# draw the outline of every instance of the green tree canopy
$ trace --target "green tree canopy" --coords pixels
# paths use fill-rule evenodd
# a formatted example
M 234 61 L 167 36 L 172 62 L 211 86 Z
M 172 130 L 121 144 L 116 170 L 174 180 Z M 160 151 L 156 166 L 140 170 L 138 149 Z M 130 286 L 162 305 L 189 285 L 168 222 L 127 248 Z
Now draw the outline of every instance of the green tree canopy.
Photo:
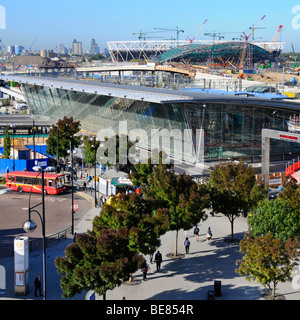
M 250 209 L 266 196 L 266 192 L 263 187 L 258 185 L 256 182 L 253 168 L 250 166 L 246 168 L 243 162 L 239 162 L 238 164 L 232 163 L 218 164 L 212 169 L 211 169 L 209 181 L 209 186 L 211 198 L 211 205 L 214 213 L 222 213 L 228 218 L 231 224 L 231 239 L 234 240 L 234 220 L 243 213 L 248 213 Z
M 239 268 L 235 271 L 243 276 L 245 276 L 248 281 L 256 281 L 264 286 L 268 291 L 272 299 L 275 299 L 276 295 L 276 288 L 279 282 L 284 282 L 291 279 L 291 273 L 296 264 L 297 266 L 296 260 L 299 256 L 298 248 L 299 244 L 299 240 L 297 239 L 293 240 L 289 239 L 285 242 L 278 238 L 275 238 L 271 232 L 258 237 L 254 237 L 251 235 L 246 234 L 244 240 L 240 242 L 240 252 L 244 255 L 242 259 L 237 261 Z
M 113 198 L 111 205 L 105 204 L 102 209 L 100 216 L 96 216 L 93 221 L 93 229 L 86 234 L 77 235 L 76 242 L 67 247 L 64 257 L 56 258 L 55 263 L 59 273 L 63 275 L 61 282 L 64 297 L 71 297 L 85 290 L 94 290 L 99 294 L 105 294 L 107 290 L 112 289 L 120 284 L 124 281 L 130 279 L 133 273 L 145 265 L 145 259 L 140 253 L 148 254 L 153 252 L 160 244 L 159 237 L 167 231 L 169 227 L 167 210 L 156 210 L 154 206 L 153 201 L 144 199 L 134 194 L 128 195 L 120 195 Z
M 146 254 L 153 252 L 160 246 L 160 236 L 164 234 L 169 228 L 168 210 L 164 209 L 159 209 L 155 208 L 155 204 L 153 200 L 143 198 L 133 193 L 128 195 L 121 194 L 112 198 L 110 205 L 106 204 L 102 208 L 100 216 L 95 217 L 93 221 L 93 234 L 97 237 L 100 231 L 104 228 L 112 228 L 117 231 L 121 228 L 127 227 L 128 231 L 128 245 L 130 249 Z
M 100 142 L 95 139 L 92 138 L 87 136 L 84 136 L 83 140 L 84 146 L 84 159 L 86 163 L 90 164 L 90 165 L 95 163 L 95 159 L 96 153 L 100 145 Z
M 295 179 L 291 178 L 286 181 L 283 186 L 283 190 L 279 193 L 279 198 L 287 203 L 296 215 L 297 214 L 299 218 L 300 216 L 300 187 Z
M 11 142 L 9 132 L 9 127 L 6 127 L 5 130 L 4 147 L 4 157 L 5 159 L 9 159 L 10 158 Z
M 169 170 L 164 164 L 153 168 L 153 172 L 148 177 L 144 195 L 147 198 L 154 199 L 157 207 L 162 208 L 167 208 L 169 212 L 170 226 L 170 230 L 176 230 L 174 257 L 178 255 L 178 231 L 181 229 L 189 229 L 201 221 L 207 218 L 204 209 L 208 207 L 209 201 L 209 194 L 205 184 L 197 184 L 192 178 L 192 177 L 185 174 L 176 174 L 173 170 Z
M 141 268 L 145 261 L 143 257 L 136 252 L 129 249 L 128 244 L 128 232 L 127 228 L 121 228 L 117 231 L 110 229 L 101 229 L 97 238 L 88 233 L 76 235 L 76 242 L 70 245 L 66 248 L 64 257 L 56 257 L 55 262 L 57 272 L 63 276 L 60 281 L 63 292 L 63 297 L 68 298 L 80 293 L 85 290 L 95 290 L 96 293 L 105 297 L 107 290 L 111 290 L 120 285 L 122 281 L 128 278 L 130 274 Z
M 152 174 L 154 167 L 163 165 L 168 169 L 170 169 L 174 167 L 170 164 L 165 164 L 167 157 L 167 156 L 164 152 L 160 151 L 159 153 L 157 149 L 153 149 L 152 152 L 151 157 L 150 157 L 146 160 L 142 162 L 135 164 L 132 171 L 129 175 L 129 179 L 132 181 L 133 185 L 137 187 L 141 187 L 141 188 L 144 193 L 145 188 L 147 187 L 149 174 Z
M 47 140 L 47 153 L 50 155 L 57 155 L 57 128 L 58 130 L 58 152 L 59 152 L 58 156 L 65 158 L 68 154 L 68 150 L 70 150 L 70 141 L 72 144 L 72 148 L 78 147 L 80 139 L 74 135 L 80 131 L 80 121 L 74 121 L 72 117 L 68 118 L 65 116 L 64 118 L 59 120 L 56 125 L 52 126 L 50 130 L 49 136 Z
M 248 217 L 248 222 L 251 233 L 255 236 L 261 235 L 265 235 L 270 231 L 274 237 L 279 238 L 283 241 L 285 241 L 289 238 L 294 239 L 295 237 L 300 235 L 300 223 L 299 216 L 294 213 L 292 209 L 287 202 L 278 198 L 271 201 L 265 200 L 261 201 L 251 212 Z
M 128 171 L 134 167 L 129 160 L 134 155 L 130 152 L 135 144 L 134 142 L 130 141 L 127 135 L 122 134 L 120 135 L 115 135 L 109 138 L 106 138 L 104 143 L 100 144 L 97 154 L 98 161 L 103 165 L 110 166 L 114 166 L 117 170 L 121 169 L 124 171 L 130 172 Z

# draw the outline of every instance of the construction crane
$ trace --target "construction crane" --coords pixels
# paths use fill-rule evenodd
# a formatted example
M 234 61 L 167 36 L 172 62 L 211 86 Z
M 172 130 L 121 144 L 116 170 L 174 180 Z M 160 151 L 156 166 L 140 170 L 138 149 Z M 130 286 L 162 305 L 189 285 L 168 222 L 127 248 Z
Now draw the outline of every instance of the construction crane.
M 146 36 L 147 34 L 152 33 L 160 33 L 163 31 L 151 32 L 142 32 L 142 31 L 141 29 L 139 33 L 133 33 L 133 35 L 139 35 L 138 39 L 140 40 L 144 39 L 142 40 L 146 40 L 147 37 Z
M 110 56 L 110 57 L 105 60 L 105 62 L 108 62 L 111 58 L 112 62 L 116 62 L 113 57 L 117 54 L 118 54 L 119 51 L 117 51 Z
M 244 67 L 244 65 L 246 54 L 247 49 L 248 45 L 249 38 L 252 36 L 253 32 L 257 29 L 260 24 L 264 19 L 266 16 L 265 14 L 256 25 L 257 26 L 253 27 L 251 33 L 247 36 L 244 31 L 243 34 L 243 36 L 245 39 L 244 45 L 241 56 L 239 69 L 242 70 Z
M 1 58 L 3 58 L 3 56 L 4 52 L 3 52 L 6 47 L 2 40 L 0 38 L 0 42 L 2 45 L 1 52 L 2 50 L 1 54 Z M 2 62 L 0 66 L 3 66 Z
M 252 41 L 255 41 L 254 31 L 258 29 L 267 29 L 264 27 L 261 28 L 255 27 L 253 24 L 250 28 L 249 26 L 249 30 L 252 30 Z
M 179 34 L 180 32 L 184 33 L 184 30 L 179 30 L 179 29 L 177 26 L 176 29 L 159 28 L 154 28 L 154 30 L 170 31 L 176 31 L 177 35 L 177 42 L 179 39 Z
M 269 51 L 271 54 L 274 50 L 274 46 L 275 42 L 277 42 L 279 36 L 281 31 L 282 31 L 283 27 L 283 25 L 280 25 L 276 32 L 272 41 L 272 43 L 271 47 Z
M 34 45 L 38 38 L 37 36 L 36 38 L 32 43 L 29 48 L 30 53 L 31 51 L 31 49 L 33 45 Z
M 220 40 L 224 39 L 224 37 L 223 35 L 222 37 L 220 32 L 218 33 L 216 33 L 215 31 L 212 33 L 204 33 L 204 36 L 211 36 L 215 42 L 215 39 L 218 35 L 218 40 Z
M 2 49 L 3 49 L 7 48 L 6 47 L 2 40 L 0 38 L 0 42 L 2 45 Z M 3 51 L 4 50 L 2 50 L 2 51 Z
M 298 68 L 299 67 L 297 59 L 295 52 L 293 43 L 291 43 L 293 53 L 294 57 L 294 59 L 296 66 L 295 64 L 295 68 Z
M 193 39 L 191 39 L 188 37 L 186 38 L 190 41 L 191 45 L 193 42 L 197 37 L 200 32 L 206 23 L 207 21 L 206 19 L 198 31 Z

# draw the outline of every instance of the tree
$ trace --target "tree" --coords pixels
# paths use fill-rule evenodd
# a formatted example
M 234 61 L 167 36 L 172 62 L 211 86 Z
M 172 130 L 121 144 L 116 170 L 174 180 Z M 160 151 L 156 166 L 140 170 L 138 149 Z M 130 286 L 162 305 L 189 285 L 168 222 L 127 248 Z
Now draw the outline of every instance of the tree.
M 157 209 L 153 200 L 143 198 L 138 195 L 132 193 L 127 195 L 121 194 L 113 198 L 110 205 L 106 204 L 102 208 L 100 216 L 95 217 L 93 221 L 93 232 L 96 238 L 103 228 L 112 228 L 117 231 L 122 228 L 126 227 L 128 230 L 128 245 L 130 249 L 145 254 L 149 254 L 155 251 L 160 245 L 160 236 L 164 234 L 169 228 L 168 210 L 164 209 Z
M 70 141 L 73 149 L 74 148 L 78 147 L 80 139 L 74 135 L 80 131 L 80 121 L 74 121 L 72 117 L 68 118 L 65 116 L 64 118 L 59 120 L 56 125 L 53 125 L 50 130 L 49 136 L 47 140 L 47 153 L 50 155 L 57 155 L 57 129 L 58 131 L 58 156 L 65 158 L 68 154 L 68 150 L 70 150 Z
M 160 244 L 159 237 L 168 230 L 168 216 L 166 210 L 155 210 L 153 202 L 142 198 L 134 194 L 116 196 L 112 201 L 111 205 L 105 204 L 102 209 L 100 216 L 96 216 L 93 221 L 93 229 L 86 234 L 81 234 L 76 236 L 76 242 L 68 246 L 65 252 L 65 257 L 61 257 L 54 260 L 59 273 L 63 275 L 61 282 L 64 297 L 71 297 L 83 290 L 94 290 L 99 294 L 105 295 L 106 291 L 119 285 L 124 281 L 130 279 L 133 273 L 145 265 L 145 259 L 140 253 L 148 254 L 153 252 Z
M 279 194 L 279 199 L 283 200 L 288 204 L 295 214 L 300 215 L 300 187 L 297 182 L 294 178 L 289 178 L 284 184 L 282 189 L 283 189 Z
M 216 165 L 213 169 L 211 169 L 209 181 L 209 186 L 211 198 L 211 205 L 214 213 L 222 213 L 228 218 L 231 224 L 231 240 L 234 241 L 234 220 L 242 214 L 247 214 L 251 208 L 255 206 L 259 201 L 265 198 L 266 192 L 264 188 L 256 183 L 253 167 L 249 166 L 246 169 L 243 162 L 239 162 L 238 164 L 232 163 L 220 164 Z
M 261 201 L 251 212 L 248 217 L 248 222 L 251 233 L 255 236 L 261 235 L 265 235 L 270 231 L 275 238 L 279 238 L 283 241 L 285 241 L 289 238 L 294 239 L 295 237 L 300 235 L 300 224 L 299 215 L 294 213 L 292 209 L 287 202 L 278 198 L 271 201 L 265 200 Z
M 95 139 L 91 139 L 90 137 L 86 136 L 85 135 L 83 139 L 84 147 L 84 151 L 83 149 L 84 155 L 84 159 L 86 163 L 90 164 L 90 165 L 95 163 L 95 159 L 96 153 L 99 147 L 100 143 L 100 142 Z M 96 149 L 95 147 L 96 145 Z
M 7 126 L 5 129 L 4 147 L 4 157 L 5 159 L 9 159 L 10 157 L 11 144 L 9 132 L 9 128 Z
M 114 166 L 117 170 L 121 169 L 124 171 L 129 172 L 132 168 L 133 170 L 133 166 L 128 159 L 134 155 L 130 153 L 132 147 L 136 144 L 130 141 L 128 135 L 121 134 L 120 136 L 116 135 L 106 139 L 104 143 L 100 145 L 97 155 L 99 154 L 100 158 L 102 164 L 106 166 Z
M 152 156 L 150 157 L 146 160 L 142 162 L 135 164 L 133 169 L 131 173 L 129 174 L 129 178 L 132 182 L 134 186 L 139 187 L 144 191 L 144 188 L 146 188 L 148 182 L 147 180 L 149 176 L 153 171 L 154 167 L 159 166 L 165 165 L 167 169 L 173 169 L 173 166 L 170 164 L 164 164 L 164 162 L 166 162 L 167 155 L 163 152 L 161 151 L 158 153 L 157 149 L 153 149 L 155 150 L 152 150 Z
M 178 256 L 178 231 L 181 229 L 189 229 L 194 225 L 198 224 L 201 219 L 205 220 L 207 217 L 204 211 L 204 209 L 208 207 L 209 201 L 209 194 L 205 184 L 197 184 L 192 178 L 192 177 L 185 174 L 178 175 L 172 170 L 167 169 L 165 165 L 161 165 L 153 168 L 153 172 L 149 176 L 147 180 L 147 186 L 144 194 L 146 198 L 154 199 L 157 207 L 160 208 L 167 208 L 169 212 L 170 230 L 176 231 L 174 256 Z
M 84 155 L 84 160 L 89 166 L 89 170 L 91 165 L 95 165 L 95 160 L 97 163 L 97 159 L 96 157 L 97 151 L 100 145 L 100 142 L 98 142 L 95 136 L 94 139 L 91 139 L 91 137 L 86 136 L 85 135 L 83 139 L 84 147 L 83 151 Z
M 100 53 L 99 53 L 97 54 L 96 54 L 90 57 L 89 59 L 90 63 L 92 60 L 102 60 L 106 59 L 106 56 L 104 54 Z
M 243 258 L 237 261 L 239 268 L 235 271 L 243 276 L 245 276 L 248 281 L 252 280 L 262 284 L 267 290 L 271 298 L 275 300 L 276 294 L 276 288 L 279 282 L 284 282 L 291 279 L 291 273 L 293 269 L 297 264 L 295 260 L 299 258 L 298 245 L 299 247 L 299 239 L 297 238 L 294 240 L 289 239 L 285 242 L 280 239 L 274 237 L 272 233 L 270 232 L 265 235 L 257 237 L 247 234 L 245 236 L 244 240 L 240 242 L 240 252 L 244 254 Z
M 99 231 L 98 238 L 90 233 L 80 234 L 76 236 L 76 242 L 68 246 L 65 251 L 65 257 L 56 257 L 55 262 L 58 273 L 63 275 L 60 282 L 64 298 L 68 298 L 80 293 L 84 290 L 95 290 L 96 293 L 101 295 L 105 298 L 107 290 L 111 290 L 120 285 L 125 278 L 131 273 L 141 268 L 145 261 L 143 257 L 136 252 L 129 249 L 128 244 L 128 232 L 127 228 L 121 228 L 117 231 L 110 229 L 103 229 Z

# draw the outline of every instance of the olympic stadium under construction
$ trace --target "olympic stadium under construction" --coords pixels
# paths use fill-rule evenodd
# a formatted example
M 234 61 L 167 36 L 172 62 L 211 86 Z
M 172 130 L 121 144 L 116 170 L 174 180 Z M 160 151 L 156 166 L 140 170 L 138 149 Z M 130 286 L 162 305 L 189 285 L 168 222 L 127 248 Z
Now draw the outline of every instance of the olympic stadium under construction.
M 116 41 L 107 43 L 110 54 L 112 58 L 115 62 L 127 62 L 136 59 L 145 59 L 149 61 L 156 61 L 160 63 L 172 61 L 188 60 L 192 62 L 204 63 L 211 62 L 230 61 L 233 65 L 239 62 L 245 43 L 242 41 L 226 41 L 222 40 L 216 41 L 204 41 L 196 40 L 192 43 L 185 41 L 148 41 Z M 269 42 L 249 42 L 247 45 L 246 60 L 254 63 L 266 60 L 274 61 L 281 53 L 285 46 L 285 42 L 277 42 L 271 41 Z

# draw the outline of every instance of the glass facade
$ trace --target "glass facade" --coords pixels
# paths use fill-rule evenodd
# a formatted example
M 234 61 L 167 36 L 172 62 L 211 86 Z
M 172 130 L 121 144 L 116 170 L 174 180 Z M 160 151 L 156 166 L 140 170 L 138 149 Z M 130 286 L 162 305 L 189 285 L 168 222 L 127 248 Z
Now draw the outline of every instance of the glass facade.
M 216 159 L 239 158 L 257 156 L 261 154 L 261 131 L 265 128 L 287 131 L 287 120 L 293 115 L 299 116 L 300 111 L 288 110 L 277 105 L 273 108 L 260 105 L 247 105 L 235 103 L 207 103 L 204 109 L 202 103 L 155 103 L 101 95 L 33 85 L 23 84 L 23 90 L 32 113 L 41 116 L 52 119 L 56 121 L 64 116 L 72 116 L 76 120 L 80 120 L 82 129 L 96 133 L 101 129 L 112 129 L 118 135 L 119 121 L 126 121 L 128 131 L 139 129 L 145 130 L 151 142 L 140 141 L 140 147 L 147 149 L 158 147 L 159 139 L 157 139 L 158 130 L 166 129 L 173 134 L 172 130 L 179 130 L 182 134 L 175 137 L 183 146 L 192 146 L 193 154 L 187 154 L 181 147 L 175 149 L 175 157 L 189 161 L 194 156 L 194 150 L 198 144 L 197 129 L 204 128 L 205 136 L 205 159 Z M 271 155 L 293 152 L 299 152 L 299 145 L 281 141 L 271 140 Z M 169 147 L 172 155 L 174 151 L 174 146 L 172 142 Z M 182 133 L 186 130 L 187 134 Z

